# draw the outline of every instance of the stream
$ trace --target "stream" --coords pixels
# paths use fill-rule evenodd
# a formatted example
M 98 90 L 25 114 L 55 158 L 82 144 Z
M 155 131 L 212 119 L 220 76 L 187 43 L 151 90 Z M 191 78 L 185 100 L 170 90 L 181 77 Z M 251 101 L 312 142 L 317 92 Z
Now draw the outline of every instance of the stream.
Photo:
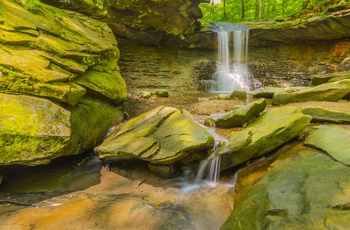
M 189 168 L 180 175 L 170 179 L 161 178 L 151 174 L 147 168 L 147 164 L 138 160 L 126 161 L 110 164 L 108 171 L 103 163 L 90 153 L 68 159 L 58 159 L 46 166 L 32 167 L 15 167 L 3 169 L 4 182 L 1 186 L 0 199 L 0 229 L 34 229 L 61 229 L 180 229 L 218 229 L 231 213 L 233 206 L 234 189 L 228 184 L 232 179 L 232 172 L 228 172 L 221 175 L 219 184 L 211 187 L 208 183 L 194 184 L 195 176 L 195 168 Z M 53 220 L 47 224 L 48 219 Z

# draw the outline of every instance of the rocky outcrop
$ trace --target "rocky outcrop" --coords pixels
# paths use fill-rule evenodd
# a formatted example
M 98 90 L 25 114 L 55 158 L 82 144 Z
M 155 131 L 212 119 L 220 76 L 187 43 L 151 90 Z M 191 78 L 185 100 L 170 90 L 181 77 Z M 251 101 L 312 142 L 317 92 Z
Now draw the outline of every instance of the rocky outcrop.
M 196 20 L 203 16 L 198 6 L 201 1 L 193 0 L 178 1 L 176 0 L 154 1 L 148 1 L 144 0 L 138 1 L 129 0 L 117 1 L 99 1 L 85 0 L 61 1 L 61 4 L 56 1 L 50 0 L 43 0 L 47 3 L 69 8 L 87 13 L 94 16 L 107 23 L 115 35 L 119 38 L 126 38 L 139 43 L 156 45 L 168 43 L 169 44 L 177 43 L 184 39 L 184 35 L 192 33 L 200 28 L 200 23 Z
M 295 102 L 316 101 L 337 101 L 342 99 L 346 97 L 350 92 L 350 80 L 342 80 L 340 81 L 322 84 L 318 86 L 312 88 L 290 93 L 286 92 L 278 93 L 274 93 L 272 103 L 278 105 L 282 104 L 286 104 Z
M 229 143 L 221 146 L 215 151 L 215 154 L 221 154 L 222 163 L 221 164 L 222 170 L 238 165 L 251 159 L 267 153 L 275 149 L 290 140 L 296 137 L 300 132 L 306 128 L 311 120 L 311 117 L 303 114 L 299 108 L 293 107 L 285 107 L 283 108 L 272 108 L 268 110 L 245 129 L 232 133 L 229 138 Z
M 103 160 L 116 160 L 136 158 L 149 162 L 153 164 L 164 165 L 172 164 L 178 161 L 187 162 L 200 158 L 208 152 L 206 151 L 214 145 L 214 139 L 210 133 L 192 120 L 186 112 L 171 107 L 159 106 L 126 122 L 118 129 L 109 136 L 102 144 L 95 148 L 98 157 Z
M 119 52 L 115 38 L 107 25 L 77 13 L 64 11 L 38 2 L 32 2 L 22 5 L 13 1 L 1 1 L 0 6 L 0 41 L 1 45 L 0 54 L 0 149 L 0 165 L 18 164 L 35 165 L 49 162 L 54 158 L 65 155 L 77 154 L 98 145 L 107 132 L 109 127 L 123 119 L 122 103 L 126 97 L 126 88 L 125 83 L 119 72 L 117 63 L 119 56 Z
M 350 19 L 350 13 L 349 9 L 344 11 L 334 12 L 333 14 L 321 16 L 318 16 L 306 19 L 300 19 L 280 21 L 272 21 L 264 23 L 246 23 L 251 28 L 250 39 L 251 44 L 287 43 L 289 44 L 302 41 L 325 40 L 333 40 L 346 38 L 350 36 L 350 29 L 349 25 Z

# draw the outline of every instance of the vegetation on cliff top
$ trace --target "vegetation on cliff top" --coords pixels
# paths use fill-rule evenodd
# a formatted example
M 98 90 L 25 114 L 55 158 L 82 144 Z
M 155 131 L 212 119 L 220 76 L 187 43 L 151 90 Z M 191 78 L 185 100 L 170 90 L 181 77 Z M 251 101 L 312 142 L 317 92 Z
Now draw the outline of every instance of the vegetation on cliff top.
M 293 1 L 289 0 L 211 0 L 210 3 L 201 3 L 200 7 L 203 13 L 202 22 L 213 22 L 224 21 L 231 22 L 252 21 L 268 19 L 275 19 L 279 20 L 290 17 L 291 18 L 307 18 L 331 13 L 335 11 L 350 9 L 350 0 L 297 0 Z

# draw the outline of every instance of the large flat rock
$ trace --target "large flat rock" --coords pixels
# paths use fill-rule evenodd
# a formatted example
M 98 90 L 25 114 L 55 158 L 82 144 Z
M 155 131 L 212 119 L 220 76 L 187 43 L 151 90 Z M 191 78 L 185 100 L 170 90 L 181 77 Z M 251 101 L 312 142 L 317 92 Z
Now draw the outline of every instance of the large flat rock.
M 94 149 L 100 159 L 109 160 L 118 160 L 132 158 L 136 158 L 148 161 L 154 164 L 171 164 L 177 161 L 187 159 L 192 160 L 200 158 L 214 143 L 214 139 L 208 131 L 195 122 L 184 112 L 178 109 L 170 107 L 160 106 L 125 122 L 117 131 L 113 133 L 99 146 Z
M 220 146 L 217 150 L 215 154 L 221 154 L 222 163 L 221 164 L 222 169 L 226 169 L 267 153 L 275 149 L 290 140 L 294 138 L 308 125 L 311 120 L 311 117 L 303 114 L 299 108 L 295 107 L 285 107 L 283 108 L 272 108 L 268 110 L 245 129 L 232 133 L 229 138 L 229 144 Z

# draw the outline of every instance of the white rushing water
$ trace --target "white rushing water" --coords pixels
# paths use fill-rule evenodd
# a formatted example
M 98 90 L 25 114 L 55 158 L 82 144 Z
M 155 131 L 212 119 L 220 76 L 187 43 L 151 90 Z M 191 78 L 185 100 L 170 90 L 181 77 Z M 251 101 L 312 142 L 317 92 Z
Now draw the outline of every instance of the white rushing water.
M 247 65 L 248 55 L 248 50 L 249 28 L 241 24 L 221 23 L 215 23 L 212 30 L 217 33 L 218 39 L 218 52 L 217 69 L 213 77 L 211 92 L 216 93 L 230 93 L 234 90 L 240 90 L 249 91 L 254 90 L 254 81 L 250 73 Z M 232 51 L 230 47 L 234 47 Z

